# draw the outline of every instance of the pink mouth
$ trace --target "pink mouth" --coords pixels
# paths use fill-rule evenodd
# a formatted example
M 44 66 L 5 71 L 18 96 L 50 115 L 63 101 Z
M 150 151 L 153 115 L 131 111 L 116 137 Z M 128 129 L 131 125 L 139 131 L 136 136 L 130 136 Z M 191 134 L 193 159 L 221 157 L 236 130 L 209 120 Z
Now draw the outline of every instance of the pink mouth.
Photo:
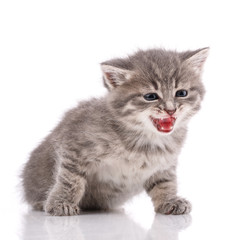
M 151 115 L 150 118 L 153 124 L 159 132 L 161 132 L 168 133 L 172 131 L 175 123 L 176 119 L 175 117 L 170 117 L 172 116 L 161 118 L 153 118 Z

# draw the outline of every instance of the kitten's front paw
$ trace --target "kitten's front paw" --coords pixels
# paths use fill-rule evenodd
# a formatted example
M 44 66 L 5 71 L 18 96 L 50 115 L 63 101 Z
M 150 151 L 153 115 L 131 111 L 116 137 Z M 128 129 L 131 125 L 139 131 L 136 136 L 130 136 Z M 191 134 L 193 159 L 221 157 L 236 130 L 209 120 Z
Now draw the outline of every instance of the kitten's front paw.
M 159 206 L 155 208 L 155 211 L 163 214 L 170 215 L 170 214 L 175 215 L 187 214 L 191 212 L 192 207 L 190 202 L 184 199 L 179 197 L 177 197 L 170 199 L 165 201 L 165 202 L 160 204 Z
M 47 203 L 45 206 L 45 211 L 50 214 L 54 216 L 69 216 L 78 215 L 80 214 L 80 210 L 79 206 L 70 204 L 65 202 L 62 202 L 54 201 L 54 203 Z

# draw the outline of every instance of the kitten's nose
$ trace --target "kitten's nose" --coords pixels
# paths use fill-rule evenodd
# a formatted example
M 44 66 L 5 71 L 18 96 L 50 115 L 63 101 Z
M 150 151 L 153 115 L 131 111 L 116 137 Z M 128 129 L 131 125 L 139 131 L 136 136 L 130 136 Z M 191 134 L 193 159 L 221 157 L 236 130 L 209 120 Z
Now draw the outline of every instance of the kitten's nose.
M 169 115 L 173 115 L 176 111 L 176 109 L 172 110 L 164 109 Z

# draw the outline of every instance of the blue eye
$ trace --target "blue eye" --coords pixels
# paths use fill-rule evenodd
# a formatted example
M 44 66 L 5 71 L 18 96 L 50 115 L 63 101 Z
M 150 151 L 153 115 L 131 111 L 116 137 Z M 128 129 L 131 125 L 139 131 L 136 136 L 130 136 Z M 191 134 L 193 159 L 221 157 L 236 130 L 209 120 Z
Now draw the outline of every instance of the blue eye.
M 159 99 L 159 96 L 155 93 L 149 93 L 147 94 L 146 94 L 143 96 L 145 100 L 149 101 L 153 101 Z
M 177 91 L 175 96 L 178 97 L 186 97 L 188 94 L 187 90 L 179 90 Z

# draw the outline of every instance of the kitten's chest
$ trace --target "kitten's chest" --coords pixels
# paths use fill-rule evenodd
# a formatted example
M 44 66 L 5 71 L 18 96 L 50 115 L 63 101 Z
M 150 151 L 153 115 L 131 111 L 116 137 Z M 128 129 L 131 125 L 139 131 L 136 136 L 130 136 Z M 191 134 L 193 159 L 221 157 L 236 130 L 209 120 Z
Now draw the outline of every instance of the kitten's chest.
M 112 182 L 118 185 L 126 186 L 141 185 L 153 174 L 158 171 L 163 171 L 167 169 L 174 164 L 175 159 L 173 154 L 170 154 L 163 151 L 155 152 L 130 152 L 120 148 L 110 156 L 105 159 L 99 169 L 98 168 L 97 176 L 100 181 L 107 182 Z

